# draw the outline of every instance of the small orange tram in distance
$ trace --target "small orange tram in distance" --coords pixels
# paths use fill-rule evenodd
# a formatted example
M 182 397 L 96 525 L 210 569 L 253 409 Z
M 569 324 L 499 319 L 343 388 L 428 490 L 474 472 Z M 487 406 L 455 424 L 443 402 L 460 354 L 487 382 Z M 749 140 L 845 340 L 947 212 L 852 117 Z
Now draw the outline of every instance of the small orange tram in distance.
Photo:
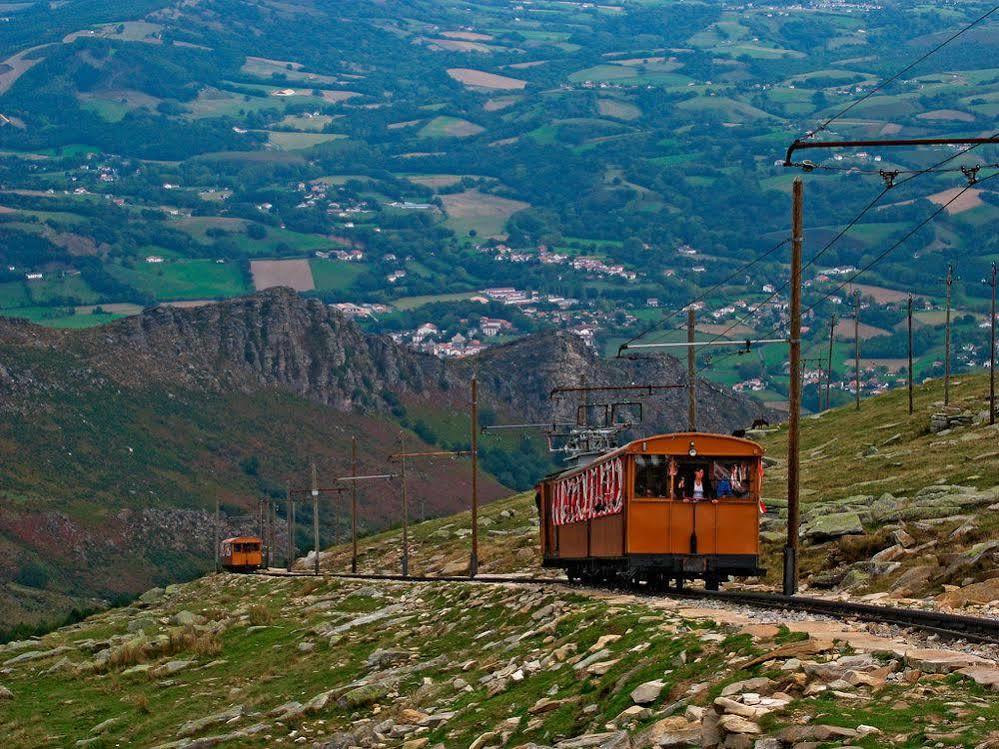
M 258 537 L 241 536 L 224 539 L 220 545 L 220 559 L 222 568 L 228 571 L 237 572 L 246 572 L 258 569 L 263 566 L 263 541 Z
M 763 472 L 763 449 L 757 443 L 741 438 L 705 433 L 677 433 L 652 436 L 634 441 L 600 455 L 588 463 L 547 477 L 536 486 L 544 567 L 564 568 L 571 581 L 602 582 L 625 579 L 663 586 L 673 579 L 680 588 L 686 579 L 704 578 L 707 589 L 715 590 L 726 576 L 754 576 L 766 573 L 759 566 L 759 521 Z

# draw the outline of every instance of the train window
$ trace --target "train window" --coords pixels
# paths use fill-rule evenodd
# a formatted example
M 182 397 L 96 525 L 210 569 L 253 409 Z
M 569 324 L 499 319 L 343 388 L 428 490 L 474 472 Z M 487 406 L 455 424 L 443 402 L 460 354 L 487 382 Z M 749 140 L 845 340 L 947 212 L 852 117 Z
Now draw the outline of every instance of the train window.
M 661 455 L 637 455 L 635 459 L 635 497 L 644 498 L 670 498 L 669 468 L 670 457 Z
M 712 477 L 717 497 L 735 497 L 739 498 L 749 496 L 752 484 L 752 475 L 753 467 L 751 462 L 736 460 L 714 460 L 712 468 Z
M 748 496 L 752 486 L 753 466 L 752 461 L 736 459 L 676 460 L 675 494 L 677 498 L 694 499 L 714 499 L 730 497 L 740 498 Z

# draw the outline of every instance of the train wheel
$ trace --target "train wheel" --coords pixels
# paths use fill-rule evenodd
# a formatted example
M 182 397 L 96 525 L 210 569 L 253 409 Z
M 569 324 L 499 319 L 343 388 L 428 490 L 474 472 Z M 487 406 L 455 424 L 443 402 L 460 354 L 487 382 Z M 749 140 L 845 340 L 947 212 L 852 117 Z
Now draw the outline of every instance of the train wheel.
M 718 577 L 713 576 L 705 579 L 705 589 L 709 591 L 718 591 L 720 586 L 720 581 Z

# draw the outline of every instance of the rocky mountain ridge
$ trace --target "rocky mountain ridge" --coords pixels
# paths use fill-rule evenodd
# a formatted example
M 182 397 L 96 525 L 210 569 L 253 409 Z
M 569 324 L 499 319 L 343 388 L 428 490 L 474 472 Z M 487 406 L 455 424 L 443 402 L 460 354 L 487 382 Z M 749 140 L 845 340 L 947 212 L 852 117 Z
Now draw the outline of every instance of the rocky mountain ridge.
M 601 358 L 573 334 L 548 331 L 488 349 L 476 358 L 449 362 L 402 347 L 387 337 L 367 334 L 338 311 L 314 299 L 306 299 L 286 288 L 274 288 L 249 296 L 194 308 L 156 307 L 102 327 L 70 332 L 53 331 L 14 321 L 0 320 L 0 344 L 66 351 L 79 361 L 82 378 L 102 376 L 125 387 L 138 387 L 154 382 L 216 392 L 248 392 L 276 386 L 343 411 L 385 412 L 400 397 L 430 398 L 438 402 L 465 402 L 468 379 L 477 372 L 484 401 L 528 420 L 575 419 L 572 403 L 549 401 L 552 388 L 581 385 L 600 386 L 636 384 L 684 385 L 686 368 L 673 356 L 654 356 L 638 360 Z M 699 427 L 706 431 L 731 431 L 770 413 L 750 400 L 708 381 L 698 380 Z M 647 398 L 648 430 L 678 430 L 686 427 L 686 390 L 679 389 Z M 9 396 L 19 382 L 15 371 L 0 370 L 8 408 L 17 406 Z

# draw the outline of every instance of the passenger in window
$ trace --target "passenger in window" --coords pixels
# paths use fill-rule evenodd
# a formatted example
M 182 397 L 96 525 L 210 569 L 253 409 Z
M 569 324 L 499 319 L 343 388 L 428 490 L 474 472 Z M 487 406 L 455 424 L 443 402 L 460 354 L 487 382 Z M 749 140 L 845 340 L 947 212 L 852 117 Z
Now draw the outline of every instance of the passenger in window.
M 703 468 L 699 468 L 695 470 L 694 479 L 692 486 L 692 499 L 697 500 L 702 500 L 706 498 L 707 494 L 707 485 L 705 479 L 705 472 Z
M 694 501 L 699 501 L 713 497 L 711 487 L 705 476 L 705 471 L 703 467 L 699 467 L 694 470 L 693 477 L 688 486 L 687 477 L 681 477 L 678 488 L 683 496 Z
M 745 497 L 748 493 L 748 477 L 749 469 L 747 465 L 743 464 L 735 464 L 732 469 L 731 477 L 730 481 L 733 495 L 737 497 Z
M 716 496 L 720 498 L 732 496 L 733 494 L 732 476 L 734 472 L 722 463 L 715 463 L 713 467 L 713 476 L 716 482 Z

